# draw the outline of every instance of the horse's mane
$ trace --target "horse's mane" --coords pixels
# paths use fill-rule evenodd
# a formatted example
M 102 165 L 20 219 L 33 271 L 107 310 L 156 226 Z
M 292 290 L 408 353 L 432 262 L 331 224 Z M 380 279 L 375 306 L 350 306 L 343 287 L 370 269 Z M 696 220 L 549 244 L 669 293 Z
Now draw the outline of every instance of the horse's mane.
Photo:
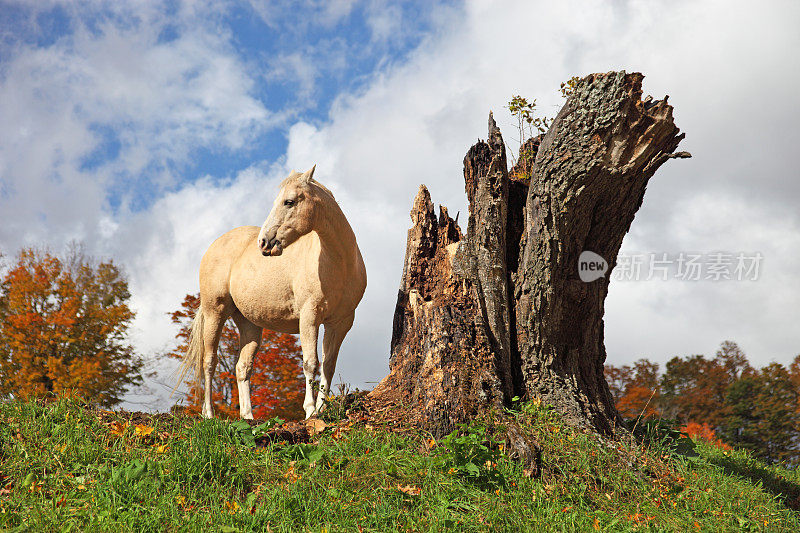
M 302 174 L 297 172 L 293 172 L 290 176 L 284 179 L 280 185 L 280 189 L 281 189 L 291 182 L 297 180 Z M 335 198 L 332 192 L 326 187 L 322 184 L 316 180 L 312 178 L 311 183 L 316 186 L 329 195 L 331 199 L 335 201 Z
M 326 193 L 335 201 L 335 198 L 332 192 L 326 187 L 317 181 L 312 178 L 311 182 L 316 185 Z

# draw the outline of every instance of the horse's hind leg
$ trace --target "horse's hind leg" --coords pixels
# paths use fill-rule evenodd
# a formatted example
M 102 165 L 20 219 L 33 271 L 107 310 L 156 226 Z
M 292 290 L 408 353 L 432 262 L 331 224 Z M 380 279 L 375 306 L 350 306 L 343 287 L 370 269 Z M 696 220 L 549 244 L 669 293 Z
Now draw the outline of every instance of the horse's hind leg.
M 312 390 L 314 377 L 316 372 L 318 363 L 317 350 L 319 328 L 319 324 L 316 320 L 316 316 L 311 312 L 301 313 L 299 323 L 299 334 L 303 355 L 303 369 L 306 385 L 306 391 L 303 406 L 305 412 L 306 418 L 310 418 L 314 413 L 314 395 Z
M 212 392 L 212 387 L 215 370 L 217 362 L 217 349 L 220 337 L 224 324 L 228 317 L 223 306 L 203 306 L 201 301 L 201 311 L 204 317 L 203 332 L 204 354 L 203 366 L 204 382 L 204 396 L 201 414 L 206 418 L 213 418 Z
M 330 386 L 333 380 L 340 347 L 346 335 L 352 326 L 354 317 L 352 316 L 347 319 L 336 323 L 324 324 L 324 331 L 322 353 L 322 370 L 320 380 L 320 386 L 316 403 L 316 411 L 318 412 L 322 409 L 324 402 L 328 395 L 330 390 Z
M 254 358 L 259 348 L 262 335 L 262 328 L 255 325 L 244 317 L 237 310 L 232 317 L 238 328 L 240 340 L 240 350 L 238 359 L 236 365 L 236 373 L 238 389 L 238 394 L 240 410 L 240 416 L 245 419 L 253 419 L 252 408 L 250 398 L 250 378 L 252 373 Z

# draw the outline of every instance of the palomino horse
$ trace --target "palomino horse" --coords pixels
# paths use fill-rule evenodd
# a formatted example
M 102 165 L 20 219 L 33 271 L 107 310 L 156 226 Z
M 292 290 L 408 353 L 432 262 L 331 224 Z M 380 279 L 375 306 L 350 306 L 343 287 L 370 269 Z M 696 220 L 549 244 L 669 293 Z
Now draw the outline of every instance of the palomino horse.
M 299 335 L 302 348 L 306 391 L 303 407 L 307 418 L 322 408 L 332 380 L 341 343 L 353 324 L 355 310 L 366 288 L 366 271 L 353 231 L 331 192 L 313 178 L 314 167 L 304 173 L 293 172 L 283 182 L 272 209 L 262 227 L 248 226 L 236 228 L 218 238 L 207 250 L 200 264 L 200 306 L 193 322 L 188 351 L 184 357 L 182 375 L 192 368 L 198 383 L 204 386 L 203 417 L 213 417 L 211 386 L 217 360 L 217 346 L 225 321 L 232 317 L 240 333 L 240 352 L 236 367 L 241 418 L 253 418 L 250 397 L 250 381 L 254 356 L 258 350 L 263 328 Z M 315 402 L 312 384 L 318 363 L 317 349 L 319 326 L 324 324 L 319 391 Z

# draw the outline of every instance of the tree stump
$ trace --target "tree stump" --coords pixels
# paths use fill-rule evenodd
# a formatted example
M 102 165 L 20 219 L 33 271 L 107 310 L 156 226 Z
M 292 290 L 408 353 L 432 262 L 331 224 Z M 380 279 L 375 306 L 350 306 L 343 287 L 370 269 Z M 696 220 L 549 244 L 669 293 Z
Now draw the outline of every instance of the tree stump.
M 442 206 L 437 219 L 427 188 L 421 186 L 412 208 L 405 261 L 394 319 L 389 374 L 370 395 L 373 399 L 390 402 L 425 429 L 440 437 L 484 410 L 506 406 L 513 397 L 537 398 L 556 407 L 570 424 L 611 435 L 618 420 L 604 375 L 603 313 L 609 278 L 622 242 L 643 199 L 647 183 L 659 166 L 672 157 L 689 157 L 689 153 L 675 151 L 683 136 L 674 124 L 671 106 L 664 100 L 641 99 L 641 73 L 612 72 L 587 76 L 578 84 L 544 136 L 529 140 L 523 148 L 529 154 L 508 174 L 503 139 L 490 112 L 488 139 L 472 146 L 464 159 L 464 179 L 470 209 L 466 237 Z M 579 278 L 578 259 L 583 251 L 593 251 L 609 263 L 606 276 L 586 283 Z

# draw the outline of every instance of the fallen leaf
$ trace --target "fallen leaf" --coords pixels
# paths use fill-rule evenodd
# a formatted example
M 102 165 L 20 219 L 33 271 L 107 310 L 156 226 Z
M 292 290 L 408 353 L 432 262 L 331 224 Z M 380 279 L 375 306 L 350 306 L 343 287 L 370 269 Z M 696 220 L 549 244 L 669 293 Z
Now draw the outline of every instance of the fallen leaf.
M 289 468 L 283 477 L 287 479 L 290 483 L 294 483 L 298 481 L 302 477 L 295 473 L 294 467 L 295 461 L 292 461 Z
M 135 432 L 134 432 L 136 436 L 147 436 L 151 434 L 154 430 L 154 428 L 149 426 L 143 425 L 136 425 L 135 430 Z
M 230 511 L 228 512 L 232 513 L 236 512 L 239 508 L 239 507 L 238 503 L 229 501 L 225 501 L 225 507 Z
M 409 495 L 416 496 L 420 495 L 422 490 L 420 487 L 413 486 L 411 485 L 403 486 L 397 485 L 397 489 L 404 493 Z
M 123 423 L 117 422 L 119 421 L 114 421 L 109 425 L 110 433 L 115 436 L 121 437 L 130 425 L 127 422 Z
M 306 427 L 311 437 L 323 431 L 327 428 L 327 424 L 320 419 L 316 418 L 310 418 L 305 421 Z

